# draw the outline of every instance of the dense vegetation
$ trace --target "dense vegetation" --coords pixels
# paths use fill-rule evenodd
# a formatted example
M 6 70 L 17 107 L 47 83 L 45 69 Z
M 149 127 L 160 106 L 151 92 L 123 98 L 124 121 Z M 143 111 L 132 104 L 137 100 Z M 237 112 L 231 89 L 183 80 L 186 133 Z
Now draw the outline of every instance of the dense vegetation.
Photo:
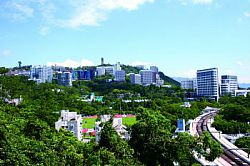
M 127 83 L 106 83 L 104 78 L 97 80 L 87 82 L 81 81 L 75 81 L 73 87 L 62 87 L 55 84 L 46 83 L 38 85 L 32 81 L 28 81 L 28 77 L 12 76 L 10 77 L 0 76 L 0 95 L 1 99 L 12 99 L 21 97 L 24 100 L 17 106 L 0 101 L 0 163 L 4 165 L 173 165 L 173 162 L 178 162 L 182 165 L 191 165 L 195 162 L 192 156 L 194 150 L 208 159 L 212 160 L 222 152 L 219 144 L 212 140 L 211 136 L 207 132 L 198 138 L 185 134 L 180 134 L 173 139 L 173 133 L 176 128 L 176 120 L 179 118 L 192 119 L 199 115 L 200 110 L 207 106 L 216 106 L 216 103 L 200 102 L 193 102 L 191 108 L 180 107 L 183 103 L 183 92 L 179 87 L 167 88 L 161 88 L 153 86 L 144 87 Z M 111 122 L 105 123 L 101 135 L 101 140 L 99 144 L 93 142 L 85 144 L 77 140 L 70 132 L 63 130 L 57 133 L 54 127 L 54 122 L 58 120 L 59 114 L 59 110 L 67 109 L 86 115 L 125 113 L 132 113 L 137 115 L 137 123 L 131 126 L 131 140 L 127 142 L 120 138 L 111 126 Z M 104 96 L 104 102 L 100 103 L 96 102 L 88 103 L 81 101 L 83 95 L 87 95 L 91 92 L 95 92 L 95 94 Z M 135 102 L 136 99 L 146 99 L 142 102 Z M 131 99 L 131 102 L 122 102 L 126 99 Z
M 222 108 L 217 117 L 216 115 L 215 121 L 212 125 L 219 130 L 220 130 L 224 133 L 229 134 L 246 133 L 250 133 L 250 125 L 246 123 L 250 121 L 250 96 L 244 97 L 233 97 L 225 96 L 220 99 L 221 108 Z

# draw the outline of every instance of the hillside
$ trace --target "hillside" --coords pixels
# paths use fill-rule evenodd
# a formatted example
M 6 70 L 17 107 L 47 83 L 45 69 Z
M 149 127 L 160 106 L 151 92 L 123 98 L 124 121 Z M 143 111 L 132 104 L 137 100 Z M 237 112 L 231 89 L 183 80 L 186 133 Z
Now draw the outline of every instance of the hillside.
M 181 86 L 181 84 L 177 81 L 167 76 L 162 72 L 159 72 L 159 74 L 160 78 L 166 82 L 177 86 Z

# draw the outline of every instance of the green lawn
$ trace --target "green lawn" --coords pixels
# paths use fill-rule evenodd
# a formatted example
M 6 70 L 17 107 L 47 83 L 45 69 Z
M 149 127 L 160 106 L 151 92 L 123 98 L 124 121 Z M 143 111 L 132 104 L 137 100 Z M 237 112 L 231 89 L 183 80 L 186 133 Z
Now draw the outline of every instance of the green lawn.
M 127 126 L 131 126 L 136 123 L 136 117 L 125 117 L 127 118 L 122 118 L 122 121 L 123 125 Z
M 83 118 L 82 124 L 82 128 L 84 129 L 88 128 L 86 129 L 92 129 L 96 126 L 95 125 L 96 118 Z M 123 125 L 127 126 L 131 126 L 136 123 L 136 118 L 134 117 L 125 117 L 127 118 L 122 118 L 123 124 Z
M 83 130 L 85 128 L 89 129 L 93 129 L 95 126 L 95 124 L 96 118 L 83 118 L 82 125 Z

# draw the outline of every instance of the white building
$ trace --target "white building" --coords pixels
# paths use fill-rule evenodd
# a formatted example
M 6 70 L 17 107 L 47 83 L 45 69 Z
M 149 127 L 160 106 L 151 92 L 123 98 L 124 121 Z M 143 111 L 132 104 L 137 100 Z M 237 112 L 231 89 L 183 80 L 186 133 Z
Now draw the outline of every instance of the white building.
M 122 124 L 122 118 L 113 118 L 113 120 L 112 125 L 115 130 L 119 136 L 123 139 L 128 140 L 130 139 L 130 135 L 128 131 L 127 132 L 127 127 Z M 95 122 L 96 139 L 96 142 L 99 142 L 101 138 L 101 133 L 102 127 L 99 126 L 101 125 L 99 124 L 104 123 L 110 120 L 111 116 L 109 115 L 102 115 L 101 117 L 101 121 L 97 122 Z
M 61 127 L 62 128 L 66 129 L 72 132 L 78 139 L 78 140 L 82 140 L 82 119 L 81 115 L 77 115 L 77 112 L 69 112 L 69 110 L 62 110 L 61 113 L 61 115 L 58 121 L 56 122 L 55 123 L 55 127 L 57 131 L 59 131 Z
M 164 80 L 161 79 L 159 75 L 160 74 L 156 74 L 156 82 L 155 82 L 157 87 L 158 85 L 159 87 L 163 85 L 164 85 Z
M 154 80 L 153 77 L 153 72 L 150 70 L 142 70 L 140 71 L 141 79 L 141 83 L 144 85 L 150 85 L 155 82 L 152 81 Z
M 118 63 L 114 65 L 114 70 L 117 71 L 118 69 L 118 71 L 122 70 L 121 67 L 120 62 L 116 62 Z
M 105 75 L 105 67 L 101 66 L 102 67 L 97 67 L 96 70 L 96 76 L 100 76 Z
M 35 66 L 31 68 L 30 75 L 30 80 L 34 80 L 35 81 L 39 84 L 40 83 L 50 82 L 50 83 L 52 82 L 53 74 L 52 68 L 47 66 Z
M 137 84 L 141 85 L 141 76 L 142 75 L 138 74 L 131 73 L 130 76 L 130 80 L 132 84 Z
M 237 76 L 227 75 L 222 75 L 221 78 L 221 96 L 223 96 L 227 94 L 230 95 L 234 96 L 235 92 L 235 90 L 238 90 L 238 85 Z
M 218 76 L 218 69 L 216 68 L 209 68 L 211 69 L 197 70 L 197 95 L 200 97 L 204 97 L 218 101 L 219 97 L 219 93 Z
M 126 80 L 125 79 L 126 74 L 124 70 L 116 70 L 115 73 L 115 81 L 121 82 Z

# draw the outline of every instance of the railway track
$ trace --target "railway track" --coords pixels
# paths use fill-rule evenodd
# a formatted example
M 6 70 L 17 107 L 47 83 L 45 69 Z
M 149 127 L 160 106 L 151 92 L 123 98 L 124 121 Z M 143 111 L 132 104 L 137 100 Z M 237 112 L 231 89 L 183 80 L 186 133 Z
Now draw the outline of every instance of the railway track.
M 235 166 L 249 166 L 249 163 L 248 163 L 243 159 L 239 156 L 236 155 L 232 152 L 224 145 L 222 144 L 223 149 L 223 153 L 220 157 L 224 160 L 230 165 Z M 210 119 L 216 115 L 216 113 L 211 113 L 204 116 L 199 120 L 197 124 L 196 129 L 198 133 L 198 135 L 201 135 L 203 132 L 208 131 L 207 122 L 208 124 L 209 119 Z

